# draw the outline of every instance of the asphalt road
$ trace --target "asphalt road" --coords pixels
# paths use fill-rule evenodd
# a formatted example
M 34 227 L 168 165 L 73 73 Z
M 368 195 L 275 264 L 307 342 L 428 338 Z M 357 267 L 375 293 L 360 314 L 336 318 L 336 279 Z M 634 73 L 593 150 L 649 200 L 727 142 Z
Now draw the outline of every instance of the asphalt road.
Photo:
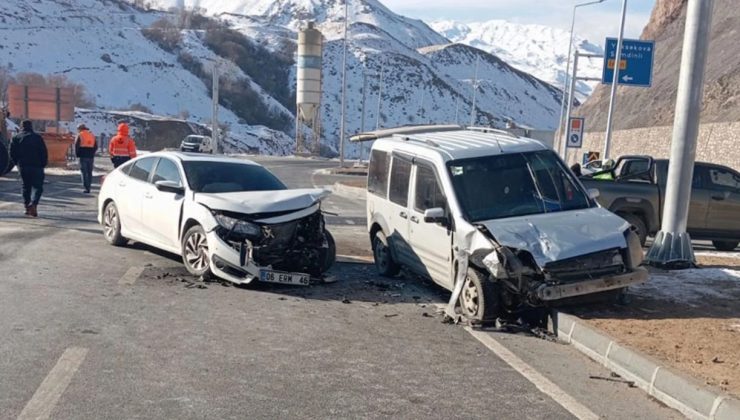
M 681 417 L 624 384 L 589 377 L 608 378 L 610 373 L 570 347 L 527 335 L 469 331 L 462 326 L 442 324 L 438 309 L 450 295 L 434 285 L 408 278 L 385 279 L 377 276 L 372 265 L 339 262 L 331 272 L 337 282 L 305 288 L 272 286 L 232 287 L 218 283 L 202 283 L 187 275 L 178 258 L 137 243 L 118 249 L 107 245 L 95 220 L 95 196 L 82 194 L 76 174 L 49 176 L 38 220 L 23 217 L 18 182 L 12 178 L 0 178 L 0 409 L 0 419 L 33 418 L 75 419 L 162 418 L 462 418 L 676 418 Z M 332 195 L 324 208 L 339 215 L 329 219 L 341 255 L 367 255 L 362 200 Z M 314 174 L 317 170 L 335 165 L 331 162 L 291 159 L 258 158 L 292 187 L 332 185 L 336 177 Z

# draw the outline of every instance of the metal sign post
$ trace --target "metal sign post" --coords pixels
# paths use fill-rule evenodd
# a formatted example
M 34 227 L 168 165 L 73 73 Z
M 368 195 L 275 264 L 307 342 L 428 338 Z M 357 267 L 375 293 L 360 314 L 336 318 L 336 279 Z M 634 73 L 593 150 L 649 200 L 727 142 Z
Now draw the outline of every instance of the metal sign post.
M 592 58 L 601 58 L 601 55 L 583 53 L 576 51 L 574 59 L 573 72 L 572 76 L 570 78 L 570 84 L 568 96 L 569 98 L 566 109 L 566 123 L 570 122 L 573 105 L 573 100 L 575 93 L 575 87 L 578 80 L 589 81 L 599 80 L 589 77 L 577 77 L 579 57 Z M 564 161 L 567 161 L 568 134 L 569 130 L 567 124 L 565 129 L 562 134 L 560 144 L 560 154 Z
M 700 116 L 712 13 L 714 0 L 689 0 L 688 2 L 674 123 L 667 185 L 661 230 L 656 236 L 654 243 L 647 254 L 646 260 L 649 264 L 666 268 L 684 268 L 695 264 L 695 258 L 687 228 L 688 217 Z
M 604 159 L 609 159 L 610 155 L 610 147 L 612 131 L 612 123 L 613 114 L 616 98 L 621 62 L 620 59 L 620 65 L 615 65 L 612 82 L 607 120 L 604 150 Z M 621 20 L 619 34 L 616 45 L 616 50 L 615 57 L 621 58 L 624 29 L 626 16 L 627 0 L 622 0 L 622 5 Z

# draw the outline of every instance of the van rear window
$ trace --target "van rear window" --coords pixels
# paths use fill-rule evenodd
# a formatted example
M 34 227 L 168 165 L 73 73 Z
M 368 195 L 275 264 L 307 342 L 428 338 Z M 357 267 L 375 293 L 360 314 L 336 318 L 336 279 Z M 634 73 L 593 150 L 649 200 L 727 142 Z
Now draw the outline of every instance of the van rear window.
M 379 150 L 373 150 L 371 153 L 368 176 L 368 192 L 372 193 L 383 198 L 387 198 L 389 168 L 390 158 L 387 152 Z

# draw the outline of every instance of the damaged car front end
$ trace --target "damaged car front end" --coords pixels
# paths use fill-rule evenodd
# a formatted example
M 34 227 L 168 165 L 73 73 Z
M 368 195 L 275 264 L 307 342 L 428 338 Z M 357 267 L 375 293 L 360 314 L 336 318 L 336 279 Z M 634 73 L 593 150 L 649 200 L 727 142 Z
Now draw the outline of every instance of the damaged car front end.
M 330 193 L 317 189 L 304 189 L 267 192 L 250 192 L 226 194 L 196 194 L 196 201 L 209 211 L 213 221 L 207 233 L 212 271 L 218 276 L 235 283 L 246 284 L 256 281 L 301 285 L 307 285 L 314 281 L 319 281 L 334 263 L 336 252 L 334 241 L 326 227 L 320 201 Z

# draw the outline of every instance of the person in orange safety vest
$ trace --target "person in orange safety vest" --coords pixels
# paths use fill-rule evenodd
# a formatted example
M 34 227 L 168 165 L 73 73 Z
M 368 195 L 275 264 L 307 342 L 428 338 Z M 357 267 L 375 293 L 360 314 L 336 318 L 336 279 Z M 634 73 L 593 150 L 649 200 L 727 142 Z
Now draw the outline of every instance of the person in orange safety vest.
M 77 126 L 79 134 L 75 140 L 75 155 L 79 158 L 81 174 L 84 191 L 86 193 L 90 193 L 92 181 L 95 154 L 98 148 L 97 142 L 94 135 L 92 133 L 83 123 Z
M 126 162 L 136 157 L 136 148 L 134 140 L 129 135 L 129 127 L 126 123 L 122 122 L 118 124 L 118 134 L 111 139 L 109 146 L 109 152 L 114 168 L 116 168 Z

